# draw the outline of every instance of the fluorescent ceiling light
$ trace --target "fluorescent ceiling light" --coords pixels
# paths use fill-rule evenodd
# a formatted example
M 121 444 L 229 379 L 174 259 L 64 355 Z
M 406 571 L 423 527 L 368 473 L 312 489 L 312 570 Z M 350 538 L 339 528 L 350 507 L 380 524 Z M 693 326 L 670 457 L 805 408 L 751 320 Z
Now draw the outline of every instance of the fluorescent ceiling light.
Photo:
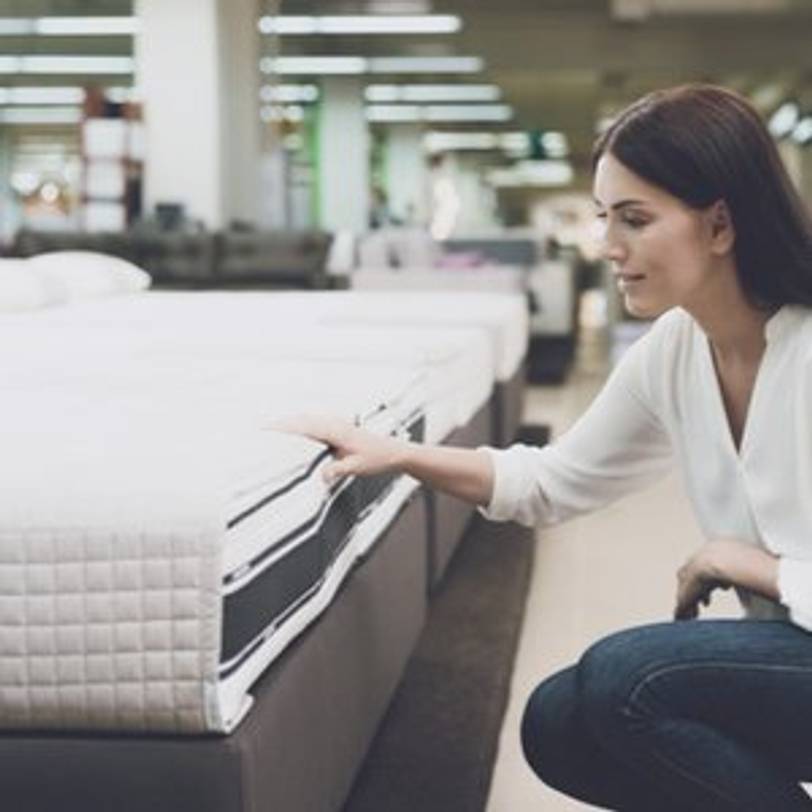
M 45 17 L 34 20 L 34 33 L 42 35 L 68 35 L 72 36 L 95 35 L 133 35 L 139 32 L 139 22 L 137 17 L 128 16 L 108 17 L 90 17 L 74 16 L 72 17 Z
M 484 67 L 484 61 L 478 57 L 462 57 L 451 56 L 447 57 L 386 57 L 369 59 L 369 67 L 371 73 L 476 73 L 482 71 Z
M 806 115 L 796 124 L 792 131 L 791 136 L 792 140 L 801 145 L 812 143 L 812 115 Z
M 513 117 L 513 109 L 507 105 L 429 105 L 425 106 L 411 105 L 370 105 L 365 109 L 368 120 L 375 122 L 392 122 L 415 121 L 438 122 L 482 121 L 506 121 Z
M 0 92 L 0 104 L 23 105 L 33 104 L 38 105 L 70 105 L 81 104 L 85 98 L 85 90 L 80 87 L 1 87 Z
M 13 74 L 129 74 L 134 72 L 134 59 L 130 57 L 78 56 L 6 56 L 0 58 L 0 73 Z
M 517 187 L 538 186 L 542 187 L 559 186 L 565 186 L 572 182 L 574 175 L 572 167 L 567 161 L 542 160 L 544 161 L 520 161 L 512 168 L 491 170 L 488 174 L 488 179 L 491 184 L 498 187 Z
M 265 34 L 294 35 L 379 34 L 435 34 L 455 33 L 461 29 L 461 19 L 456 15 L 422 15 L 300 16 L 278 15 L 262 17 L 259 22 L 259 30 Z
M 0 18 L 0 36 L 5 35 L 17 36 L 28 35 L 81 36 L 88 35 L 132 35 L 138 32 L 139 28 L 138 18 L 130 16 L 104 17 L 73 16 L 71 17 L 10 18 Z
M 513 116 L 512 106 L 495 104 L 489 105 L 460 105 L 430 105 L 422 108 L 424 120 L 431 122 L 480 121 L 509 121 Z
M 566 137 L 563 133 L 555 131 L 545 131 L 541 137 L 541 144 L 549 157 L 565 157 L 568 152 L 568 143 Z
M 374 84 L 368 86 L 365 92 L 366 100 L 375 103 L 389 103 L 404 102 L 411 103 L 457 101 L 478 102 L 491 102 L 498 101 L 501 97 L 501 89 L 495 85 L 472 84 L 468 85 L 448 85 L 432 84 L 410 85 Z
M 272 73 L 289 75 L 326 74 L 362 74 L 367 70 L 368 62 L 364 57 L 345 57 L 339 56 L 307 57 L 282 57 L 274 58 L 266 57 L 260 60 L 260 68 L 262 72 L 268 74 Z
M 782 138 L 790 134 L 797 124 L 800 118 L 800 111 L 797 103 L 790 101 L 781 105 L 773 114 L 769 119 L 768 126 L 770 133 L 776 138 Z
M 303 120 L 304 116 L 304 108 L 297 105 L 288 105 L 284 106 L 278 105 L 265 105 L 260 108 L 260 117 L 262 121 L 267 122 L 285 120 L 295 122 Z
M 42 108 L 30 107 L 0 108 L 0 123 L 14 125 L 63 124 L 77 124 L 81 119 L 81 109 L 74 107 L 46 107 Z
M 6 35 L 13 36 L 29 35 L 34 33 L 34 20 L 27 18 L 15 18 L 0 18 L 0 36 Z
M 311 103 L 317 101 L 319 97 L 319 89 L 316 85 L 310 84 L 281 84 L 277 85 L 265 85 L 260 88 L 260 99 L 264 102 L 271 103 L 275 102 L 280 103 Z
M 265 57 L 260 60 L 260 70 L 267 74 L 274 73 L 282 75 L 345 74 L 382 73 L 468 73 L 481 71 L 484 65 L 483 60 L 477 57 L 409 57 L 369 58 L 349 56 L 298 56 L 277 58 Z
M 430 131 L 424 135 L 424 146 L 430 152 L 458 151 L 471 150 L 502 150 L 512 152 L 519 151 L 526 153 L 529 148 L 529 136 L 523 132 L 453 131 Z

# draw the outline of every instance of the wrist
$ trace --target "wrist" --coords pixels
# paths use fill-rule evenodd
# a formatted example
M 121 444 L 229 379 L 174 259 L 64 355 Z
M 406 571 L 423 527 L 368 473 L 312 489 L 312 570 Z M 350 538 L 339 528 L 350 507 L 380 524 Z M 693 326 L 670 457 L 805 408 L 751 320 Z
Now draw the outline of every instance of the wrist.
M 408 474 L 412 474 L 414 470 L 417 455 L 422 445 L 408 440 L 393 439 L 392 443 L 391 462 L 390 469 Z

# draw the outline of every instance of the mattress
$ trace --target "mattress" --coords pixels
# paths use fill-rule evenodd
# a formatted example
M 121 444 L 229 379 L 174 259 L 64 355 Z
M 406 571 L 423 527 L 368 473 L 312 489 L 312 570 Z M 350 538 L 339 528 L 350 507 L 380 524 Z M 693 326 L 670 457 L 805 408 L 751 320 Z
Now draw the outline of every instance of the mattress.
M 14 333 L 15 341 L 4 341 L 0 322 L 0 345 L 13 346 L 20 340 L 30 346 L 43 343 L 62 345 L 68 366 L 74 358 L 110 354 L 136 358 L 296 360 L 353 363 L 369 366 L 419 367 L 425 373 L 426 399 L 426 441 L 442 442 L 455 428 L 466 425 L 490 397 L 496 372 L 492 343 L 484 332 L 476 327 L 460 327 L 394 325 L 387 329 L 384 341 L 379 326 L 358 327 L 343 322 L 330 326 L 312 321 L 295 307 L 291 313 L 274 305 L 275 297 L 237 296 L 234 302 L 221 296 L 160 294 L 113 301 L 96 301 L 73 308 L 54 309 L 36 319 L 18 320 Z
M 376 292 L 338 293 L 345 301 L 336 304 L 335 309 L 321 317 L 322 322 L 332 324 L 351 323 L 357 326 L 374 324 L 388 327 L 403 325 L 430 327 L 439 326 L 451 327 L 460 326 L 475 327 L 485 332 L 491 344 L 495 361 L 496 379 L 501 382 L 509 380 L 519 367 L 526 354 L 529 334 L 527 305 L 524 296 L 515 294 L 470 292 L 452 293 L 443 291 L 418 293 L 398 291 L 396 295 Z
M 374 291 L 298 292 L 208 292 L 188 293 L 149 291 L 129 297 L 121 297 L 100 307 L 94 302 L 76 305 L 74 314 L 82 313 L 86 323 L 102 322 L 132 325 L 146 331 L 171 314 L 176 315 L 180 303 L 184 309 L 184 324 L 188 326 L 240 322 L 245 325 L 266 325 L 295 323 L 302 325 L 413 327 L 462 327 L 482 330 L 491 343 L 498 382 L 508 381 L 520 366 L 528 347 L 529 319 L 525 297 L 520 294 L 434 291 L 428 292 L 397 291 L 396 295 Z M 65 308 L 54 308 L 52 319 L 72 320 L 77 317 Z
M 5 728 L 142 730 L 183 733 L 232 731 L 251 706 L 250 686 L 287 645 L 323 612 L 352 568 L 368 553 L 417 485 L 408 477 L 347 478 L 328 488 L 320 474 L 329 454 L 320 443 L 273 430 L 275 418 L 316 404 L 376 431 L 421 438 L 424 422 L 424 390 L 420 370 L 368 368 L 339 364 L 150 358 L 127 358 L 101 349 L 60 368 L 52 362 L 60 347 L 19 345 L 19 363 L 6 369 L 0 386 L 4 417 L 0 431 L 6 464 L 0 472 L 0 723 Z

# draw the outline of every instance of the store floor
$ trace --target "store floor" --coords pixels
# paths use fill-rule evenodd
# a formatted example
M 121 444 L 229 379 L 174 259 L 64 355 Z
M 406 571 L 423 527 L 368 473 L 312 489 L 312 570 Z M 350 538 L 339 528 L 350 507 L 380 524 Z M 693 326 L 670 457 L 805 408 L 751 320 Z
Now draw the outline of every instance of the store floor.
M 539 681 L 576 660 L 584 649 L 604 635 L 623 628 L 671 618 L 677 569 L 702 540 L 677 478 L 673 476 L 604 510 L 553 529 L 539 531 L 535 566 L 511 689 L 511 695 L 501 735 L 487 812 L 568 812 L 595 808 L 570 800 L 540 784 L 523 761 L 517 732 L 525 700 Z M 564 387 L 531 387 L 525 410 L 528 422 L 549 422 L 556 437 L 586 408 L 608 373 L 609 348 L 597 332 L 583 340 L 575 370 Z M 707 614 L 715 616 L 738 616 L 738 606 L 730 593 L 720 593 Z

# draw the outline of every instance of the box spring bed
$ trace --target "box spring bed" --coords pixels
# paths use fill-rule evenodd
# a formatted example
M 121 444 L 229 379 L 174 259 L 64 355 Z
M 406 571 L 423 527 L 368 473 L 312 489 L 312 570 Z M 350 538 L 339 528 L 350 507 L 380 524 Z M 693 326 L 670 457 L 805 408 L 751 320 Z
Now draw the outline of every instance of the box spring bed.
M 221 655 L 193 664 L 192 674 L 208 673 L 207 689 L 184 709 L 182 680 L 148 689 L 143 678 L 151 666 L 146 653 L 117 665 L 136 670 L 134 697 L 96 693 L 105 711 L 100 714 L 65 686 L 91 661 L 79 664 L 76 638 L 20 640 L 24 602 L 50 592 L 51 613 L 60 610 L 54 595 L 77 561 L 68 556 L 61 577 L 31 567 L 23 599 L 12 581 L 31 561 L 30 553 L 6 545 L 0 584 L 0 725 L 13 729 L 0 735 L 0 774 L 15 811 L 88 809 L 325 812 L 339 809 L 423 623 L 428 591 L 438 585 L 472 510 L 449 497 L 419 491 L 409 477 L 349 481 L 327 494 L 319 473 L 327 453 L 306 440 L 264 431 L 269 419 L 309 403 L 348 417 L 361 414 L 377 430 L 473 446 L 491 442 L 512 418 L 501 402 L 520 388 L 521 345 L 514 325 L 504 324 L 510 309 L 482 310 L 471 326 L 455 316 L 443 321 L 440 305 L 415 298 L 379 318 L 365 319 L 381 302 L 350 294 L 242 294 L 195 294 L 197 318 L 177 324 L 178 294 L 147 294 L 110 305 L 79 305 L 81 328 L 67 309 L 53 309 L 45 345 L 30 342 L 27 358 L 5 382 L 4 405 L 32 411 L 23 394 L 35 394 L 33 412 L 48 429 L 37 439 L 45 447 L 96 399 L 118 408 L 109 424 L 84 413 L 86 430 L 100 435 L 80 447 L 78 460 L 99 464 L 97 485 L 102 482 L 106 440 L 141 420 L 150 425 L 168 419 L 186 440 L 211 432 L 215 457 L 233 465 L 229 444 L 247 447 L 263 432 L 236 513 L 231 500 L 230 531 L 250 523 L 277 499 L 275 517 L 267 528 L 260 521 L 231 550 L 253 550 L 271 526 L 283 549 L 300 550 L 263 571 L 266 555 L 232 559 L 220 586 L 224 596 L 221 623 L 202 613 L 199 622 Z M 268 472 L 256 460 L 280 444 L 309 444 L 290 453 L 301 463 L 287 484 L 267 490 Z M 24 499 L 2 519 L 4 535 L 19 521 L 29 528 L 33 506 Z M 256 573 L 282 571 L 288 558 L 287 573 L 276 585 L 300 581 L 299 591 L 265 589 Z M 3 486 L 12 496 L 34 486 L 37 468 L 33 464 Z M 263 371 L 283 376 L 288 390 L 267 409 L 272 388 L 258 380 Z M 439 385 L 472 372 L 471 352 L 483 360 L 480 378 L 467 387 Z M 20 652 L 28 645 L 41 646 L 39 668 L 22 675 Z M 42 322 L 20 318 L 11 329 L 1 321 L 0 337 L 39 331 Z M 373 376 L 385 381 L 385 409 L 358 380 Z M 374 349 L 374 339 L 388 323 L 391 334 L 403 333 L 385 353 Z M 172 393 L 170 405 L 153 403 L 143 387 L 152 385 Z M 283 506 L 299 487 L 311 512 Z M 53 537 L 38 546 L 43 563 L 55 561 Z M 257 340 L 270 311 L 279 315 L 264 344 Z M 351 396 L 323 398 L 323 390 L 347 383 Z M 170 463 L 150 488 L 157 493 L 175 473 Z M 489 400 L 481 376 L 503 378 Z M 17 435 L 8 449 L 24 455 L 26 437 Z M 223 425 L 248 424 L 250 431 L 220 432 Z M 428 352 L 432 339 L 455 352 Z M 79 712 L 65 714 L 58 706 L 78 702 Z M 283 333 L 292 341 L 289 352 L 275 342 Z M 66 366 L 54 377 L 54 360 L 64 356 Z M 46 423 L 55 405 L 64 420 Z M 305 360 L 294 361 L 297 335 Z M 114 593 L 117 577 L 132 577 L 109 569 Z M 265 496 L 257 502 L 257 482 L 263 482 Z M 46 762 L 48 782 L 36 780 Z M 326 339 L 330 348 L 324 354 L 316 348 Z M 339 358 L 347 349 L 354 367 Z M 229 590 L 243 579 L 249 588 Z M 257 620 L 257 608 L 273 622 Z M 65 346 L 52 347 L 55 334 Z

